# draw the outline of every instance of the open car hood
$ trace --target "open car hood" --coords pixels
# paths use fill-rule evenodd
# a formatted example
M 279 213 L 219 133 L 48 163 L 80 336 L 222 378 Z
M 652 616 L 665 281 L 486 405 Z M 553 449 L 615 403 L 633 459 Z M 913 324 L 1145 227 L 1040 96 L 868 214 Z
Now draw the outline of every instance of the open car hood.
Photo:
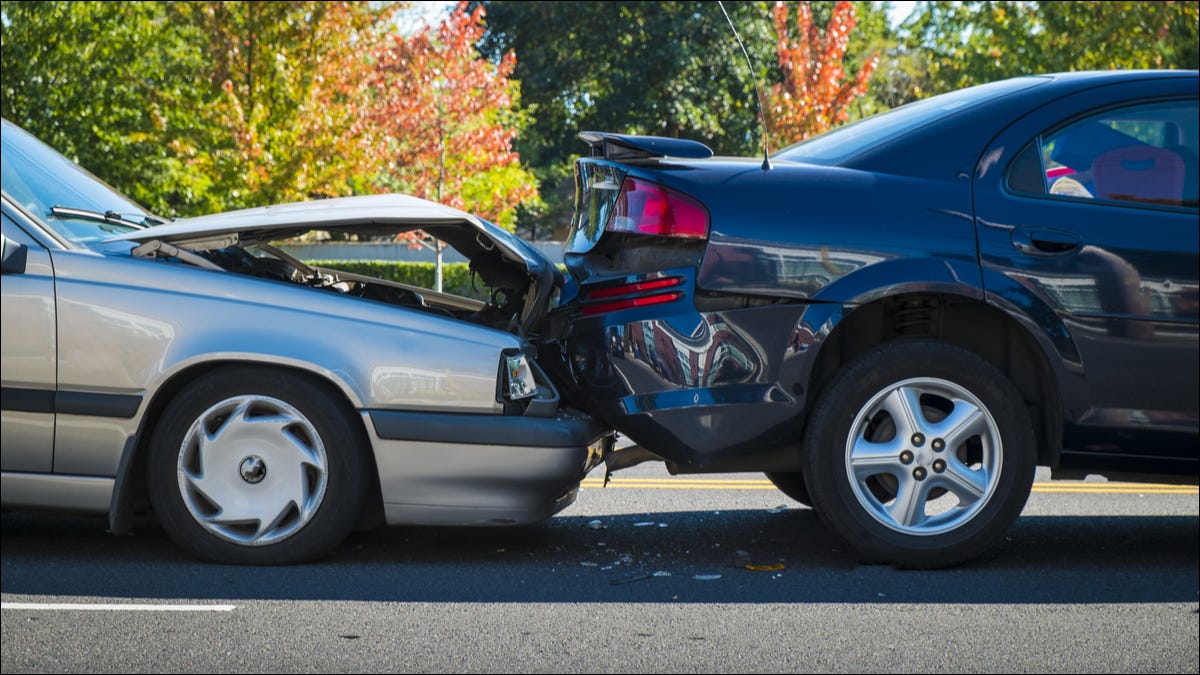
M 390 235 L 421 229 L 446 242 L 463 254 L 486 280 L 490 257 L 494 263 L 505 261 L 523 266 L 527 272 L 539 277 L 547 270 L 556 271 L 552 263 L 525 242 L 489 222 L 453 208 L 407 195 L 389 194 L 328 199 L 269 206 L 182 219 L 117 236 L 109 240 L 141 243 L 156 240 L 193 250 L 203 250 L 236 244 L 249 245 L 293 237 L 315 230 L 367 236 Z
M 555 288 L 562 286 L 563 278 L 557 268 L 537 250 L 512 234 L 483 219 L 453 208 L 406 195 L 390 194 L 320 200 L 262 207 L 183 219 L 119 235 L 107 241 L 140 244 L 158 242 L 194 252 L 214 251 L 234 246 L 249 246 L 297 236 L 310 231 L 322 231 L 369 236 L 393 235 L 420 229 L 448 244 L 469 260 L 470 268 L 489 286 L 522 289 L 522 295 L 530 291 L 520 325 L 526 332 L 537 324 Z

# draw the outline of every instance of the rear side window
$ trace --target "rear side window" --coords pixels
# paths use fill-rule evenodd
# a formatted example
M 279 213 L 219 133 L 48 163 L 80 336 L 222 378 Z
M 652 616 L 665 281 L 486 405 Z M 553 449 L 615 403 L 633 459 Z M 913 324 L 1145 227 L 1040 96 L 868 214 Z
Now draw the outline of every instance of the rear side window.
M 1112 109 L 1075 122 L 1037 138 L 1020 153 L 1010 168 L 1007 179 L 1008 190 L 1019 193 L 1045 195 L 1053 198 L 1192 208 L 1197 209 L 1200 190 L 1197 159 L 1200 142 L 1197 102 L 1193 100 L 1139 105 Z

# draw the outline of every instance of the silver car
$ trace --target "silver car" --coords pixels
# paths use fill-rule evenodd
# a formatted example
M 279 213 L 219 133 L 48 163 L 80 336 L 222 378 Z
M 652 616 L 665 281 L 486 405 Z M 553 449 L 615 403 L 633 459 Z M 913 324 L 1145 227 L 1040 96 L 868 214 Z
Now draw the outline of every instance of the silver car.
M 549 517 L 574 501 L 581 479 L 610 451 L 614 435 L 585 415 L 560 407 L 557 393 L 534 359 L 533 339 L 563 278 L 553 265 L 516 237 L 467 213 L 411 197 L 394 195 L 324 200 L 162 222 L 7 120 L 3 121 L 2 495 L 4 509 L 45 509 L 107 514 L 113 533 L 129 532 L 134 512 L 149 506 L 178 546 L 203 559 L 234 564 L 279 564 L 310 560 L 333 549 L 353 527 L 374 524 L 503 525 L 527 523 Z M 363 235 L 395 234 L 421 228 L 464 254 L 493 299 L 485 302 L 307 265 L 268 243 L 314 230 Z

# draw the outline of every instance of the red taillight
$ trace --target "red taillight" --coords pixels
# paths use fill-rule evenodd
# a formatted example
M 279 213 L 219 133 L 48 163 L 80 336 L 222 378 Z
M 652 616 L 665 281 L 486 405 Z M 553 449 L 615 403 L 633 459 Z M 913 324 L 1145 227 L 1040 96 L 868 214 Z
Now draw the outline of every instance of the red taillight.
M 681 193 L 659 185 L 627 176 L 622 183 L 620 192 L 606 227 L 607 231 L 650 235 L 667 237 L 704 239 L 708 233 L 708 217 L 705 209 L 700 203 Z
M 685 295 L 681 292 L 668 293 L 641 297 L 637 297 L 594 304 L 585 304 L 582 308 L 583 314 L 590 315 L 640 307 L 668 303 L 679 299 Z
M 685 296 L 684 292 L 677 290 L 662 292 L 668 289 L 673 289 L 682 285 L 684 281 L 683 277 L 675 276 L 600 288 L 586 290 L 586 299 L 583 304 L 582 311 L 585 315 L 589 315 L 673 302 Z M 618 298 L 613 300 L 598 302 L 610 298 Z M 649 295 L 638 295 L 644 293 L 652 293 Z
M 587 293 L 589 300 L 594 300 L 641 293 L 679 286 L 683 281 L 683 277 L 668 277 L 653 280 L 590 290 Z

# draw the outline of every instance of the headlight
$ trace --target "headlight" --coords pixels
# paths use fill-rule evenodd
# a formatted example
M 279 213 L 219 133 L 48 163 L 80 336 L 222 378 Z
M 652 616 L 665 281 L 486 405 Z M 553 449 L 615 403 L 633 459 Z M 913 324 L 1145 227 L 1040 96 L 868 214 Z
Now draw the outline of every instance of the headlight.
M 537 394 L 538 387 L 529 364 L 524 353 L 513 356 L 506 356 L 506 371 L 507 385 L 505 389 L 510 400 L 519 400 L 531 397 Z

